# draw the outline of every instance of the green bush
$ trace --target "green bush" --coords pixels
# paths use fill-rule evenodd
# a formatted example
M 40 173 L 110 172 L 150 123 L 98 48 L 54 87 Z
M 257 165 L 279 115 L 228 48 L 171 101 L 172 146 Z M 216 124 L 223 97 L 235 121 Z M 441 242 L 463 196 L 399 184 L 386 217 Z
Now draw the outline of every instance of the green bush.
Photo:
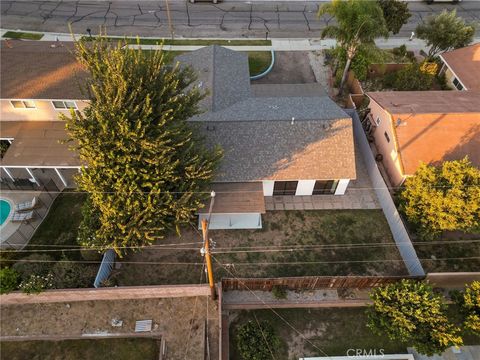
M 53 258 L 47 254 L 43 254 L 37 253 L 38 254 L 33 254 L 19 260 L 21 261 L 14 264 L 13 267 L 19 274 L 22 281 L 29 279 L 31 275 L 46 276 L 53 265 Z
M 244 360 L 268 360 L 272 359 L 272 352 L 274 355 L 280 344 L 280 339 L 279 339 L 270 323 L 263 321 L 259 322 L 249 321 L 238 328 L 236 336 L 236 342 L 239 353 Z
M 15 270 L 11 268 L 6 267 L 1 269 L 0 270 L 0 294 L 5 294 L 10 292 L 16 289 L 19 281 L 19 274 Z
M 25 280 L 20 283 L 19 288 L 24 292 L 28 294 L 39 293 L 45 289 L 53 288 L 53 274 L 48 274 L 43 276 L 41 275 L 36 275 L 32 274 Z
M 387 88 L 398 91 L 422 91 L 429 90 L 432 86 L 435 76 L 424 72 L 421 69 L 421 65 L 417 63 L 413 63 L 406 66 L 402 69 L 398 71 L 387 74 L 384 78 L 384 87 Z
M 462 305 L 462 309 L 465 314 L 465 318 L 464 325 L 466 329 L 475 334 L 480 336 L 480 281 L 474 281 L 471 285 L 466 287 L 463 299 Z
M 275 285 L 274 287 L 273 285 L 272 292 L 273 296 L 277 299 L 286 299 L 287 297 L 287 291 L 285 287 L 277 285 Z
M 62 289 L 65 288 L 81 288 L 92 287 L 96 271 L 98 267 L 87 264 L 70 262 L 65 257 L 61 262 L 57 262 L 52 268 L 51 273 L 53 276 L 52 283 L 54 288 Z

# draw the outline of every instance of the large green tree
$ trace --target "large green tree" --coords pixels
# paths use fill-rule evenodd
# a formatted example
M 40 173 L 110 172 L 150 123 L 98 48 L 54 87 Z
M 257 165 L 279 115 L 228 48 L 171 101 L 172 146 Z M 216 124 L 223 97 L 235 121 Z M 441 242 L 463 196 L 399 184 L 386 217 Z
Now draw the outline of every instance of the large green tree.
M 457 16 L 455 8 L 451 12 L 445 10 L 441 13 L 435 16 L 428 17 L 425 23 L 418 25 L 416 29 L 417 37 L 426 41 L 427 45 L 430 47 L 428 55 L 431 58 L 442 52 L 467 46 L 469 44 L 473 41 L 475 30 L 474 26 L 465 24 L 465 20 Z
M 430 356 L 436 353 L 441 353 L 451 346 L 461 346 L 463 342 L 459 334 L 460 329 L 450 323 L 445 313 L 446 307 L 440 295 L 434 293 L 430 285 L 414 280 L 402 280 L 402 281 L 373 289 L 370 296 L 374 304 L 367 309 L 368 317 L 368 327 L 378 335 L 387 335 L 390 339 L 402 342 L 409 346 L 413 345 L 419 352 Z
M 408 3 L 403 1 L 393 0 L 377 0 L 379 5 L 382 9 L 388 30 L 390 32 L 393 34 L 398 34 L 403 25 L 407 23 L 409 18 L 412 16 L 408 8 Z
M 123 248 L 147 245 L 167 231 L 191 220 L 192 214 L 202 206 L 203 194 L 212 177 L 221 153 L 219 149 L 207 150 L 202 141 L 187 122 L 188 118 L 199 113 L 199 102 L 204 96 L 197 87 L 191 86 L 196 77 L 191 69 L 166 64 L 164 54 L 160 51 L 146 51 L 124 48 L 121 43 L 113 45 L 101 37 L 93 42 L 80 41 L 76 42 L 76 55 L 78 60 L 90 73 L 85 89 L 90 98 L 90 103 L 83 113 L 73 111 L 67 119 L 67 130 L 84 166 L 77 180 L 79 189 L 89 193 L 79 239 L 83 245 L 115 249 L 120 255 Z
M 480 225 L 480 170 L 472 165 L 466 157 L 464 160 L 446 161 L 440 166 L 434 166 L 423 164 L 419 167 L 413 176 L 406 179 L 403 190 L 400 196 L 402 210 L 410 221 L 418 226 L 422 234 L 427 237 L 436 235 L 444 231 L 454 230 L 469 231 L 477 229 Z
M 337 39 L 337 45 L 343 49 L 346 55 L 346 60 L 340 84 L 340 93 L 342 93 L 352 61 L 355 57 L 360 47 L 375 47 L 374 40 L 379 37 L 388 37 L 388 32 L 382 10 L 376 1 L 365 0 L 332 0 L 332 2 L 322 5 L 319 10 L 318 16 L 322 16 L 328 14 L 335 18 L 336 24 L 325 27 L 321 33 L 322 38 L 329 37 Z

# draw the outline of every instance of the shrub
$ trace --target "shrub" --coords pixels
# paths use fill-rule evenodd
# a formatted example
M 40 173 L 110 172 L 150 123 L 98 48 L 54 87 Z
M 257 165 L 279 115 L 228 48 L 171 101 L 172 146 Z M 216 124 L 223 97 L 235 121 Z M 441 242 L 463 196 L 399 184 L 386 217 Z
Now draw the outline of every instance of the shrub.
M 11 268 L 6 267 L 1 269 L 0 270 L 0 294 L 6 294 L 16 289 L 19 281 L 19 274 L 15 270 Z
M 62 289 L 63 288 L 79 288 L 92 287 L 96 271 L 98 267 L 86 264 L 71 262 L 65 258 L 60 262 L 56 263 L 51 270 L 53 277 L 52 283 L 54 288 Z
M 286 299 L 287 297 L 287 291 L 285 287 L 277 285 L 274 285 L 272 289 L 272 295 L 277 299 Z
M 480 336 L 480 281 L 474 281 L 471 285 L 466 287 L 465 292 L 461 301 L 462 311 L 465 315 L 464 325 L 466 329 L 475 334 Z
M 397 91 L 402 91 L 429 90 L 432 86 L 434 78 L 434 75 L 429 74 L 422 71 L 420 65 L 416 63 L 412 63 L 400 70 L 389 74 L 385 76 L 384 81 L 384 88 L 390 88 Z
M 29 278 L 21 282 L 19 288 L 24 292 L 28 294 L 39 293 L 45 289 L 53 288 L 53 275 L 51 274 L 43 275 L 45 276 L 31 274 Z
M 13 265 L 13 267 L 19 274 L 22 281 L 24 281 L 30 278 L 30 275 L 36 275 L 43 276 L 47 275 L 49 271 L 53 265 L 53 258 L 49 255 L 37 253 L 38 254 L 33 254 L 19 260 L 21 260 Z
M 460 329 L 450 323 L 446 315 L 446 307 L 441 296 L 434 293 L 432 286 L 421 282 L 410 280 L 401 280 L 403 281 L 372 289 L 370 296 L 374 303 L 368 310 L 368 327 L 378 335 L 387 335 L 391 340 L 398 341 L 413 345 L 419 353 L 431 356 L 435 353 L 441 353 L 451 346 L 461 346 L 463 341 L 459 334 Z
M 80 251 L 80 253 L 83 259 L 87 261 L 96 261 L 101 262 L 102 258 L 102 254 L 100 252 L 90 249 L 86 248 L 82 248 Z
M 420 66 L 420 70 L 422 73 L 431 75 L 435 76 L 438 72 L 438 64 L 435 62 L 433 62 L 423 61 Z
M 249 321 L 238 328 L 236 336 L 237 347 L 241 356 L 245 360 L 268 360 L 272 359 L 272 353 L 275 353 L 280 344 L 280 339 L 279 339 L 270 323 L 264 321 L 260 322 Z

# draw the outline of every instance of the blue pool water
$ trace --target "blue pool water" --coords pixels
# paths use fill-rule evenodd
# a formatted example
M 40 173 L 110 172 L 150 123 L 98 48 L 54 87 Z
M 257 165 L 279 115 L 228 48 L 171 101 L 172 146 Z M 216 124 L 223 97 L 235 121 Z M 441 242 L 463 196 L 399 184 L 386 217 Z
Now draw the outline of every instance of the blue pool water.
M 11 206 L 10 203 L 2 199 L 0 199 L 0 225 L 3 225 L 4 221 L 5 222 L 9 215 L 11 210 Z

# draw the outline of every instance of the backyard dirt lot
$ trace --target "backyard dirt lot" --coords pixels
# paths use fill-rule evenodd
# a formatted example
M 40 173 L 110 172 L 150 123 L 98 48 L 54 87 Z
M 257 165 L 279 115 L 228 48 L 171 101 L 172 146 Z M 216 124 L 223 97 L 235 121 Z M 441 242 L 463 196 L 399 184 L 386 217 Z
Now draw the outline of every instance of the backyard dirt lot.
M 320 275 L 405 275 L 406 271 L 381 210 L 313 210 L 309 211 L 270 211 L 262 216 L 263 230 L 212 230 L 208 233 L 215 244 L 213 251 L 214 269 L 217 280 L 223 277 L 264 277 Z M 158 242 L 156 246 L 128 255 L 120 261 L 120 268 L 115 273 L 112 280 L 120 285 L 141 285 L 183 283 L 198 283 L 203 272 L 202 267 L 203 258 L 200 254 L 201 234 L 195 230 L 190 228 L 182 233 L 182 237 L 172 236 Z M 183 244 L 184 251 L 177 245 L 173 248 L 161 247 L 162 244 Z
M 70 336 L 79 336 L 85 334 L 123 333 L 133 333 L 135 328 L 135 320 L 153 320 L 154 326 L 150 335 L 164 337 L 170 359 L 203 359 L 201 350 L 204 345 L 204 336 L 205 321 L 208 320 L 210 350 L 214 359 L 218 353 L 218 313 L 213 302 L 202 297 L 153 299 L 110 301 L 93 301 L 65 303 L 8 305 L 1 306 L 1 336 L 51 335 Z M 113 318 L 123 320 L 123 327 L 112 327 L 111 322 Z

